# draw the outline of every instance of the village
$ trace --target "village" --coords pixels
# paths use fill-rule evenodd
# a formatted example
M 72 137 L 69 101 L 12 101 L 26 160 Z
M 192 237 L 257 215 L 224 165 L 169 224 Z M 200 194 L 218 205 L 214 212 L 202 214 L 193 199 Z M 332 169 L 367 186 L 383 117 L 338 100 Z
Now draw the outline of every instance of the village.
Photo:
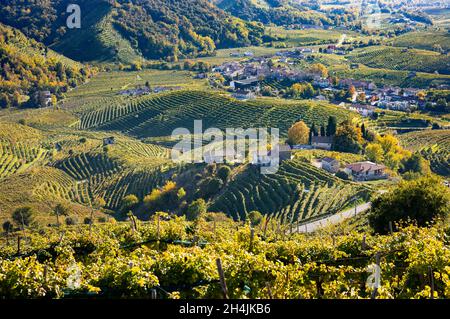
M 424 109 L 426 103 L 420 96 L 422 90 L 415 88 L 403 88 L 386 85 L 381 87 L 370 81 L 357 80 L 350 78 L 338 78 L 328 75 L 324 76 L 321 70 L 314 70 L 299 66 L 302 61 L 310 62 L 314 61 L 314 54 L 317 50 L 309 47 L 280 51 L 273 55 L 268 55 L 260 57 L 255 57 L 252 51 L 242 52 L 232 52 L 229 56 L 234 57 L 246 58 L 245 60 L 227 62 L 212 69 L 212 73 L 209 77 L 211 85 L 217 85 L 217 74 L 222 77 L 222 87 L 229 90 L 234 98 L 241 100 L 250 100 L 260 96 L 288 97 L 286 93 L 294 83 L 311 84 L 314 89 L 313 99 L 332 103 L 338 106 L 357 112 L 366 118 L 372 116 L 377 108 L 382 109 L 409 112 Z M 331 54 L 346 55 L 345 51 L 335 45 L 329 45 L 325 48 L 320 48 L 319 52 L 325 54 Z M 356 69 L 361 66 L 356 63 L 350 63 L 350 69 Z M 412 78 L 416 77 L 416 72 L 410 72 L 407 77 Z M 283 89 L 278 85 L 271 84 L 282 83 Z

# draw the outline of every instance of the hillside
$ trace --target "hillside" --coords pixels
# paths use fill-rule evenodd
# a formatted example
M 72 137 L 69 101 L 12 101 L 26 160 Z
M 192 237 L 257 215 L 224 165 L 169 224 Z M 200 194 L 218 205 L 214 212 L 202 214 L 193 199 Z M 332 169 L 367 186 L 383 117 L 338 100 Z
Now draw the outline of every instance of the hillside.
M 257 101 L 241 102 L 217 93 L 210 93 L 199 91 L 190 91 L 184 90 L 182 91 L 141 98 L 124 105 L 109 105 L 88 113 L 82 114 L 79 128 L 112 131 L 119 131 L 135 137 L 141 138 L 163 136 L 169 136 L 175 128 L 186 127 L 192 131 L 194 120 L 202 118 L 204 127 L 216 127 L 222 129 L 233 127 L 276 127 L 280 129 L 280 134 L 285 138 L 288 128 L 297 120 L 302 119 L 310 125 L 314 123 L 319 126 L 326 122 L 330 115 L 334 115 L 340 121 L 357 115 L 324 103 L 312 101 L 290 102 L 283 102 L 269 99 Z
M 28 38 L 19 31 L 1 24 L 0 25 L 0 62 L 1 66 L 0 77 L 0 107 L 5 108 L 22 105 L 22 102 L 28 102 L 24 105 L 31 107 L 39 107 L 40 102 L 37 96 L 38 92 L 44 90 L 49 90 L 55 97 L 55 99 L 62 98 L 63 94 L 69 90 L 84 82 L 94 74 L 95 70 L 71 60 L 50 50 L 42 44 Z
M 272 23 L 278 25 L 308 24 L 309 25 L 329 25 L 334 23 L 326 14 L 310 9 L 314 6 L 306 2 L 302 3 L 293 1 L 281 1 L 277 0 L 267 1 L 241 0 L 215 0 L 215 1 L 219 7 L 235 16 L 248 21 L 257 21 L 266 24 Z
M 142 0 L 131 2 L 124 0 L 109 1 L 103 0 L 82 0 L 78 2 L 81 8 L 82 28 L 69 30 L 66 26 L 66 7 L 72 1 L 66 0 L 52 0 L 36 3 L 32 3 L 15 0 L 7 0 L 5 5 L 0 8 L 0 21 L 20 29 L 27 35 L 54 47 L 58 51 L 78 61 L 90 61 L 117 60 L 130 63 L 142 56 L 149 59 L 157 59 L 161 58 L 174 59 L 187 56 L 210 55 L 217 48 L 244 46 L 261 43 L 263 27 L 254 23 L 249 23 L 232 17 L 205 0 L 176 1 L 172 0 Z
M 419 151 L 424 158 L 430 161 L 431 167 L 434 173 L 449 177 L 450 175 L 450 130 L 435 130 L 431 131 L 415 132 L 402 135 L 399 136 L 403 146 L 412 151 Z
M 450 56 L 431 51 L 412 49 L 393 47 L 377 46 L 354 50 L 349 57 L 351 61 L 361 63 L 374 68 L 381 68 L 393 70 L 406 70 L 411 71 L 432 73 L 437 72 L 441 74 L 450 74 Z
M 293 223 L 327 214 L 331 214 L 341 211 L 351 204 L 356 195 L 360 201 L 368 198 L 371 191 L 363 186 L 346 182 L 301 160 L 292 160 L 282 164 L 278 172 L 273 175 L 261 175 L 256 167 L 250 167 L 231 183 L 228 188 L 213 204 L 210 211 L 223 211 L 236 219 L 245 219 L 248 213 L 255 210 L 267 214 L 273 214 L 287 223 Z

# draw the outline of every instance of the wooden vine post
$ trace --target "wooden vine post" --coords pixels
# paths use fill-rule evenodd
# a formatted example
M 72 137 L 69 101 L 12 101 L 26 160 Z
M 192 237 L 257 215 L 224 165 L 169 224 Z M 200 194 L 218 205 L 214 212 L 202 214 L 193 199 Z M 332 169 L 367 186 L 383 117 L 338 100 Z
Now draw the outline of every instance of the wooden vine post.
M 380 252 L 377 252 L 376 255 L 376 265 L 379 270 L 380 268 L 380 264 L 381 256 Z M 376 298 L 378 291 L 378 287 L 376 283 L 375 286 L 371 296 L 371 299 L 376 299 Z M 375 282 L 377 283 L 378 279 L 379 278 L 375 278 Z M 382 274 L 377 274 L 380 275 Z
M 431 299 L 434 299 L 434 289 L 435 291 L 434 282 L 434 276 L 433 271 L 431 266 L 428 267 L 429 272 L 429 276 L 431 291 Z
M 229 299 L 228 294 L 225 278 L 222 266 L 222 262 L 220 258 L 217 258 L 216 261 L 218 271 L 219 275 L 220 283 L 221 286 L 224 299 Z
M 253 226 L 250 231 L 250 239 L 249 250 L 251 253 L 253 249 L 254 235 L 255 232 Z
M 21 251 L 21 238 L 19 235 L 17 238 L 17 255 L 20 255 Z

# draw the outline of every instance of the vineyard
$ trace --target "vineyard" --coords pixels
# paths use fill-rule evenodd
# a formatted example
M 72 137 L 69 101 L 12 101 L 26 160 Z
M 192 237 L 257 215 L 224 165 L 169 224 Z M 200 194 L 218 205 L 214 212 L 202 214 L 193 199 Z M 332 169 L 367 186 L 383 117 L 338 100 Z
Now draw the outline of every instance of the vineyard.
M 202 119 L 204 128 L 215 127 L 222 129 L 229 127 L 278 127 L 282 135 L 286 134 L 289 127 L 297 120 L 302 120 L 309 124 L 323 125 L 329 116 L 336 116 L 339 121 L 349 118 L 351 114 L 328 104 L 309 101 L 284 104 L 271 99 L 249 102 L 242 102 L 214 93 L 208 93 L 200 91 L 180 91 L 175 93 L 160 94 L 156 96 L 136 99 L 125 105 L 112 105 L 86 114 L 81 117 L 80 129 L 92 128 L 110 131 L 119 131 L 140 138 L 170 135 L 175 128 L 184 127 L 193 130 L 194 120 Z
M 430 161 L 432 171 L 437 174 L 448 177 L 450 174 L 450 132 L 447 130 L 432 130 L 434 131 L 416 132 L 400 135 L 400 140 L 404 146 L 412 151 L 419 151 L 426 159 Z
M 450 37 L 448 33 L 432 32 L 415 32 L 411 33 L 405 34 L 395 38 L 392 42 L 394 46 L 403 47 L 412 47 L 417 49 L 430 50 L 434 50 L 436 46 L 438 46 L 445 50 L 450 50 Z
M 336 177 L 301 160 L 294 160 L 283 163 L 277 173 L 273 175 L 262 175 L 256 167 L 250 167 L 234 181 L 229 186 L 225 193 L 220 196 L 213 204 L 209 211 L 222 211 L 238 220 L 244 220 L 249 212 L 256 210 L 268 215 L 272 215 L 282 219 L 285 223 L 292 223 L 338 212 L 351 205 L 353 199 L 366 200 L 370 194 L 370 189 L 343 181 Z
M 252 230 L 248 225 L 233 222 L 216 214 L 209 214 L 207 218 L 191 223 L 180 217 L 142 223 L 96 224 L 92 226 L 74 226 L 59 228 L 49 228 L 3 237 L 0 242 L 0 294 L 5 298 L 154 298 L 161 299 L 184 298 L 228 298 L 300 299 L 351 299 L 362 298 L 366 299 L 450 298 L 450 254 L 448 238 L 449 229 L 439 225 L 429 228 L 399 227 L 397 232 L 384 236 L 358 232 L 348 226 L 326 230 L 310 235 L 290 234 L 287 227 L 278 219 L 264 220 Z M 379 265 L 381 273 L 381 284 L 376 293 L 367 283 L 375 263 Z M 218 271 L 216 264 L 219 258 L 223 272 Z
M 356 50 L 351 54 L 350 59 L 354 62 L 362 63 L 370 67 L 380 68 L 394 70 L 405 70 L 430 73 L 434 73 L 435 71 L 441 74 L 449 74 L 450 66 L 450 58 L 446 55 L 442 55 L 436 52 L 420 50 L 391 47 L 378 47 L 363 48 L 365 50 Z
M 16 143 L 14 144 L 8 141 L 0 141 L 0 179 L 4 178 L 15 173 L 18 173 L 30 167 L 34 164 L 45 158 L 46 154 L 45 150 L 35 147 L 31 147 L 25 144 L 21 143 Z

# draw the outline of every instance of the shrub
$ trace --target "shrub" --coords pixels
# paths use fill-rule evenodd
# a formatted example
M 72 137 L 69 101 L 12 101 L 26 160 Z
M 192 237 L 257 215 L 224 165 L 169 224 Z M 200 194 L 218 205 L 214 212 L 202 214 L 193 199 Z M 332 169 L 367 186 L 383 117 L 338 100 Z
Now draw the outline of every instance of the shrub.
M 204 199 L 198 199 L 190 204 L 187 209 L 186 216 L 187 220 L 191 221 L 198 220 L 202 215 L 206 214 L 207 208 L 207 207 L 206 203 Z
M 389 222 L 396 222 L 409 219 L 414 221 L 420 226 L 425 226 L 430 222 L 437 218 L 444 218 L 450 213 L 450 192 L 448 188 L 444 186 L 441 180 L 436 177 L 424 177 L 416 180 L 402 182 L 396 189 L 379 197 L 373 201 L 371 213 L 369 217 L 369 223 L 376 232 L 381 233 L 387 233 L 389 228 Z
M 31 225 L 34 221 L 34 212 L 31 207 L 23 207 L 15 210 L 12 215 L 12 218 L 15 223 L 21 227 L 24 228 Z
M 256 211 L 252 211 L 248 213 L 247 218 L 250 222 L 252 226 L 256 226 L 260 224 L 263 218 L 263 216 L 260 212 Z

